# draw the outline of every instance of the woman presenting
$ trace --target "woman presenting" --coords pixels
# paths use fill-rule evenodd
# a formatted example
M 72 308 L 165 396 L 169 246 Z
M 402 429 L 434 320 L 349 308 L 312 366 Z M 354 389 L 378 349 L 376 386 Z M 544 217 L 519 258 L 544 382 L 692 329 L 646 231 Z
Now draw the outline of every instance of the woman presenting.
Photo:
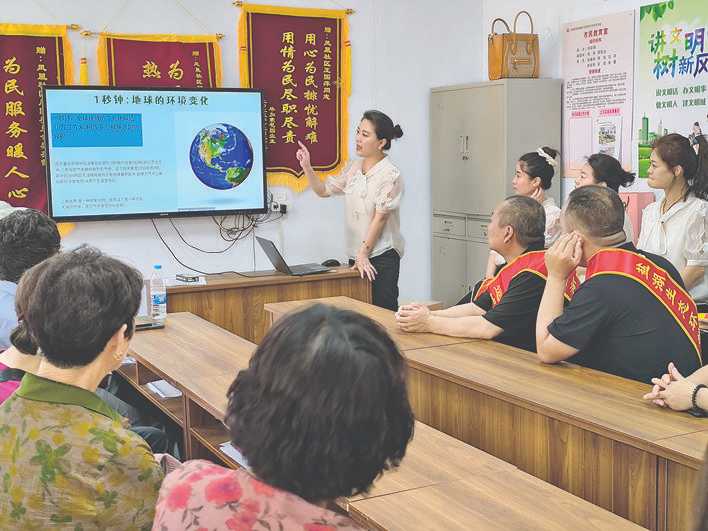
M 403 137 L 403 130 L 381 111 L 371 110 L 365 112 L 356 131 L 356 151 L 359 158 L 348 163 L 341 175 L 328 177 L 324 182 L 317 177 L 311 166 L 309 150 L 299 141 L 300 148 L 296 156 L 313 190 L 318 196 L 345 195 L 345 203 L 347 234 L 347 250 L 351 265 L 372 282 L 373 305 L 396 311 L 398 307 L 398 282 L 401 256 L 404 250 L 404 241 L 400 231 L 399 207 L 403 191 L 403 184 L 399 169 L 388 159 L 386 151 L 391 147 L 391 140 Z

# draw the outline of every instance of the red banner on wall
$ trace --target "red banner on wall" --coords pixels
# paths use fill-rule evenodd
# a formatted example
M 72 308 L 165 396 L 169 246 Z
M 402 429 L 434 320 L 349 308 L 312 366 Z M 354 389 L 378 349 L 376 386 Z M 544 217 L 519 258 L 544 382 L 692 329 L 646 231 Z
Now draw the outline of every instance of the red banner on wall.
M 0 146 L 0 199 L 16 206 L 33 208 L 47 212 L 46 158 L 43 131 L 42 88 L 45 84 L 64 85 L 72 83 L 71 50 L 67 35 L 67 26 L 0 24 L 0 107 L 1 111 L 0 130 L 3 140 Z
M 101 34 L 99 38 L 98 51 L 98 63 L 101 80 L 104 85 L 126 87 L 164 87 L 213 88 L 221 86 L 221 77 L 222 69 L 220 51 L 217 35 L 151 35 Z
M 299 192 L 308 186 L 296 157 L 298 141 L 303 142 L 310 150 L 313 169 L 320 172 L 322 176 L 339 172 L 347 160 L 348 134 L 347 102 L 351 83 L 350 48 L 346 11 L 290 8 L 244 4 L 239 29 L 241 86 L 262 89 L 265 95 L 266 163 L 269 185 L 288 185 Z

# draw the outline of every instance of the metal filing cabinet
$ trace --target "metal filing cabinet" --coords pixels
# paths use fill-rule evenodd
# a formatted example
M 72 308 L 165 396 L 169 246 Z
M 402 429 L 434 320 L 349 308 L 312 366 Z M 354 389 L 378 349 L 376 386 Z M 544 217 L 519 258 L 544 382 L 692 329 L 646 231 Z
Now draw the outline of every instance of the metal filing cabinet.
M 431 167 L 433 220 L 432 297 L 448 306 L 454 304 L 484 275 L 488 256 L 486 228 L 494 208 L 504 197 L 513 194 L 512 181 L 516 162 L 521 155 L 542 146 L 561 147 L 561 81 L 549 79 L 515 79 L 432 89 L 431 97 Z M 551 190 L 547 191 L 560 205 L 560 175 L 556 174 Z

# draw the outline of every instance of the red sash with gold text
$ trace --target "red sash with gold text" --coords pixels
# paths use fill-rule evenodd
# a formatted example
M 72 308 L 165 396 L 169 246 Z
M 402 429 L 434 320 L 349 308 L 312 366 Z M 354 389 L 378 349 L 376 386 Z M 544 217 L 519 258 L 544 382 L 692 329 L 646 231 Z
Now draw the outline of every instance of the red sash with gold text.
M 493 307 L 499 303 L 506 292 L 512 280 L 518 275 L 523 272 L 530 272 L 546 280 L 548 275 L 545 263 L 545 250 L 526 253 L 521 255 L 502 268 L 495 277 L 483 281 L 473 300 L 478 300 L 481 295 L 488 292 L 492 300 Z M 564 295 L 568 301 L 571 299 L 580 282 L 574 271 L 568 278 Z
M 608 274 L 617 275 L 632 279 L 639 283 L 652 293 L 668 310 L 686 334 L 695 348 L 702 366 L 700 334 L 697 307 L 691 296 L 677 283 L 673 279 L 668 272 L 640 254 L 622 249 L 605 249 L 594 254 L 588 261 L 587 265 L 586 280 L 598 275 Z

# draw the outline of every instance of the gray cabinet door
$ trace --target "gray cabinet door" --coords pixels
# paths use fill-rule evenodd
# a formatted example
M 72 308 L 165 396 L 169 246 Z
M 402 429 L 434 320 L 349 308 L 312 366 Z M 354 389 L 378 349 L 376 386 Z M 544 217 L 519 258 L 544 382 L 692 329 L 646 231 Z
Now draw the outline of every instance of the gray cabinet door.
M 433 273 L 432 284 L 432 296 L 434 300 L 442 301 L 445 307 L 455 304 L 467 293 L 469 287 L 466 281 L 467 275 L 467 241 L 437 236 L 433 236 L 433 246 L 432 269 Z
M 468 190 L 460 191 L 459 187 L 463 182 L 461 165 L 464 147 L 462 107 L 466 91 L 460 90 L 434 92 L 431 96 L 431 175 L 432 205 L 434 210 L 441 210 L 457 212 L 463 212 L 467 210 L 464 200 L 469 194 Z
M 466 183 L 459 187 L 465 190 L 466 196 L 458 198 L 468 204 L 465 212 L 476 215 L 489 216 L 495 207 L 506 195 L 506 182 L 512 178 L 506 174 L 505 155 L 506 148 L 505 135 L 506 126 L 505 85 L 486 85 L 467 89 L 461 111 L 463 118 L 466 152 L 463 158 L 463 179 Z

